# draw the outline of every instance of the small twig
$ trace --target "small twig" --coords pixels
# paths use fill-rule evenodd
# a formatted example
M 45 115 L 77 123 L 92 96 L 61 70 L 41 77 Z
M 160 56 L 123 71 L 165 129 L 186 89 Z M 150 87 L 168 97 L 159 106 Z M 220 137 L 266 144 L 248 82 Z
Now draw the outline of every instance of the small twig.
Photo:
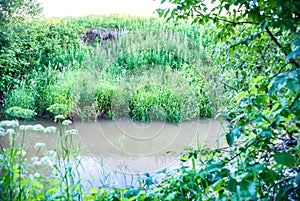
M 228 162 L 232 161 L 233 160 L 237 157 L 241 155 L 243 152 L 244 151 L 241 151 L 235 155 L 229 159 L 228 158 Z M 256 140 L 246 146 L 245 149 L 249 148 L 251 146 L 255 143 L 256 143 Z
M 237 92 L 240 91 L 238 89 L 233 87 L 229 85 L 224 82 L 221 83 L 224 85 L 224 86 L 229 88 Z
M 277 182 L 276 184 L 275 182 L 275 185 L 279 185 L 280 184 L 288 181 L 295 178 L 295 176 L 291 176 L 291 177 L 286 178 Z

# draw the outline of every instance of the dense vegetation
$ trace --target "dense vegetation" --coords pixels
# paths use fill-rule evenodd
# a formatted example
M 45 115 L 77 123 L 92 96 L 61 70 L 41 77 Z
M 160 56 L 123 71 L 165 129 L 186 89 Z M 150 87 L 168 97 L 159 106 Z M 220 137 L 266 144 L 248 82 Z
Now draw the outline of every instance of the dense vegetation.
M 3 112 L 8 117 L 12 116 L 6 111 L 12 107 L 17 107 L 34 110 L 41 117 L 63 114 L 69 117 L 94 118 L 132 118 L 136 120 L 148 121 L 152 118 L 147 114 L 155 107 L 161 113 L 173 114 L 162 119 L 173 122 L 203 117 L 210 117 L 216 108 L 213 104 L 213 95 L 208 84 L 215 84 L 208 79 L 216 76 L 215 72 L 211 71 L 208 54 L 206 50 L 209 45 L 213 43 L 213 36 L 205 35 L 208 30 L 202 27 L 190 26 L 184 23 L 177 24 L 171 23 L 166 24 L 159 20 L 154 18 L 149 19 L 133 17 L 110 16 L 106 17 L 88 16 L 90 17 L 71 18 L 30 19 L 13 23 L 5 30 L 10 35 L 8 44 L 2 46 L 2 51 L 0 63 L 1 77 L 0 81 L 3 107 Z M 172 96 L 169 101 L 167 95 L 164 103 L 168 106 L 159 107 L 158 100 L 154 100 L 160 91 L 150 90 L 146 92 L 150 102 L 141 104 L 134 104 L 142 101 L 137 95 L 142 87 L 158 87 L 163 86 Z M 87 30 L 96 28 L 104 33 L 117 29 L 116 35 L 107 40 L 96 40 L 90 44 L 86 43 L 81 39 L 89 34 Z M 172 112 L 174 104 L 177 104 L 176 113 Z M 202 38 L 198 36 L 202 33 Z
M 1 48 L 1 88 L 4 95 L 4 112 L 8 115 L 26 119 L 36 114 L 43 116 L 61 114 L 69 116 L 102 116 L 108 118 L 129 117 L 136 120 L 148 121 L 152 119 L 159 119 L 173 122 L 200 117 L 209 117 L 219 109 L 218 115 L 227 119 L 231 123 L 223 137 L 227 140 L 229 147 L 213 149 L 207 148 L 191 149 L 187 148 L 181 159 L 185 165 L 173 171 L 163 171 L 164 177 L 157 183 L 152 175 L 146 174 L 142 186 L 122 188 L 93 188 L 88 192 L 84 192 L 76 171 L 81 159 L 69 160 L 77 156 L 78 148 L 71 139 L 76 130 L 66 130 L 70 122 L 60 115 L 55 117 L 59 123 L 60 144 L 54 156 L 49 157 L 49 152 L 45 152 L 45 157 L 53 158 L 59 163 L 45 166 L 54 170 L 54 174 L 50 178 L 33 174 L 26 164 L 22 144 L 16 145 L 16 128 L 21 127 L 21 143 L 26 132 L 38 131 L 55 132 L 55 128 L 45 128 L 38 126 L 19 126 L 16 121 L 3 121 L 0 125 L 2 135 L 8 136 L 9 142 L 6 149 L 1 149 L 1 199 L 14 200 L 22 200 L 32 198 L 38 200 L 75 200 L 81 198 L 87 200 L 300 200 L 300 147 L 299 143 L 300 97 L 300 63 L 299 58 L 300 38 L 299 1 L 294 0 L 254 1 L 237 1 L 222 0 L 210 6 L 200 1 L 168 0 L 176 6 L 172 9 L 160 10 L 160 14 L 171 21 L 165 23 L 153 18 L 149 19 L 113 16 L 57 19 L 17 20 L 9 26 L 1 27 L 11 37 Z M 129 31 L 115 40 L 89 46 L 81 42 L 79 35 L 85 33 L 86 29 L 96 27 L 105 29 L 112 28 L 125 29 Z M 187 25 L 182 20 L 191 20 L 195 25 Z M 35 148 L 40 151 L 43 144 L 39 144 Z

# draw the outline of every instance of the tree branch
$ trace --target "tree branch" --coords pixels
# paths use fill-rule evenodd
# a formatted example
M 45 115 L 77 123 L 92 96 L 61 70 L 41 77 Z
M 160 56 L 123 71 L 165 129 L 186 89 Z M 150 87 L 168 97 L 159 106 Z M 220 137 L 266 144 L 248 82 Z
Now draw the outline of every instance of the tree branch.
M 283 47 L 272 33 L 269 28 L 270 27 L 266 26 L 266 31 L 271 38 L 271 39 L 284 54 L 286 57 L 288 54 L 284 49 Z M 300 64 L 299 63 L 294 60 L 296 59 L 291 59 L 290 58 L 289 63 L 294 64 L 298 69 L 300 66 Z
M 266 31 L 269 35 L 274 43 L 280 48 L 285 55 L 286 57 L 287 55 L 287 54 L 283 48 L 283 47 L 272 33 L 269 28 L 270 27 L 266 26 Z

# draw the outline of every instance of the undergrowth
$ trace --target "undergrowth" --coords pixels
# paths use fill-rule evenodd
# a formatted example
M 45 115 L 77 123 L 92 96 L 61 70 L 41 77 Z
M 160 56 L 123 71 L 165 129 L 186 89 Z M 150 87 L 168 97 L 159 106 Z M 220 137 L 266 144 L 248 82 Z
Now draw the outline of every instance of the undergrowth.
M 140 96 L 135 93 L 148 84 L 157 86 L 166 90 L 174 97 L 160 103 L 155 106 L 164 104 L 163 109 L 169 116 L 158 118 L 159 114 L 154 115 L 153 119 L 163 119 L 174 122 L 198 118 L 208 118 L 215 114 L 222 100 L 219 96 L 213 96 L 212 92 L 218 87 L 211 79 L 218 77 L 218 72 L 211 70 L 209 59 L 209 52 L 214 43 L 213 26 L 197 27 L 182 23 L 165 23 L 155 18 L 142 18 L 114 16 L 106 17 L 88 16 L 90 17 L 38 19 L 18 23 L 11 27 L 11 31 L 24 30 L 22 36 L 16 42 L 20 47 L 25 46 L 29 56 L 23 58 L 22 65 L 28 68 L 27 72 L 18 70 L 15 66 L 10 67 L 16 72 L 14 74 L 4 74 L 13 76 L 0 82 L 6 86 L 4 93 L 4 112 L 10 107 L 15 106 L 34 110 L 41 117 L 52 117 L 58 114 L 63 114 L 67 116 L 84 119 L 95 118 L 126 118 L 130 117 L 136 120 L 150 121 L 151 119 L 147 113 L 143 116 L 132 115 L 138 110 L 143 110 L 143 108 L 132 107 L 131 100 L 143 102 Z M 97 42 L 91 45 L 85 44 L 80 38 L 88 28 L 96 28 L 103 30 L 116 28 L 123 31 L 121 35 L 105 41 Z M 146 97 L 163 95 L 158 91 L 154 91 Z M 110 92 L 112 86 L 114 93 Z M 186 80 L 189 84 L 185 84 Z

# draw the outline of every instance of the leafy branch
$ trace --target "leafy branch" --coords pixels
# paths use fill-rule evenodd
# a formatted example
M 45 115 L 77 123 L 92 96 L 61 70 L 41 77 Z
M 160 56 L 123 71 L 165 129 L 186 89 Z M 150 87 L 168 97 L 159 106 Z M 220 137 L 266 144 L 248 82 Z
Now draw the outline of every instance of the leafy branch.
M 271 39 L 277 46 L 285 55 L 286 57 L 288 54 L 284 49 L 283 47 L 272 33 L 269 28 L 270 27 L 266 26 L 266 31 L 270 37 Z M 288 61 L 293 64 L 298 68 L 300 67 L 300 64 L 297 62 L 296 61 L 294 58 L 292 58 Z

